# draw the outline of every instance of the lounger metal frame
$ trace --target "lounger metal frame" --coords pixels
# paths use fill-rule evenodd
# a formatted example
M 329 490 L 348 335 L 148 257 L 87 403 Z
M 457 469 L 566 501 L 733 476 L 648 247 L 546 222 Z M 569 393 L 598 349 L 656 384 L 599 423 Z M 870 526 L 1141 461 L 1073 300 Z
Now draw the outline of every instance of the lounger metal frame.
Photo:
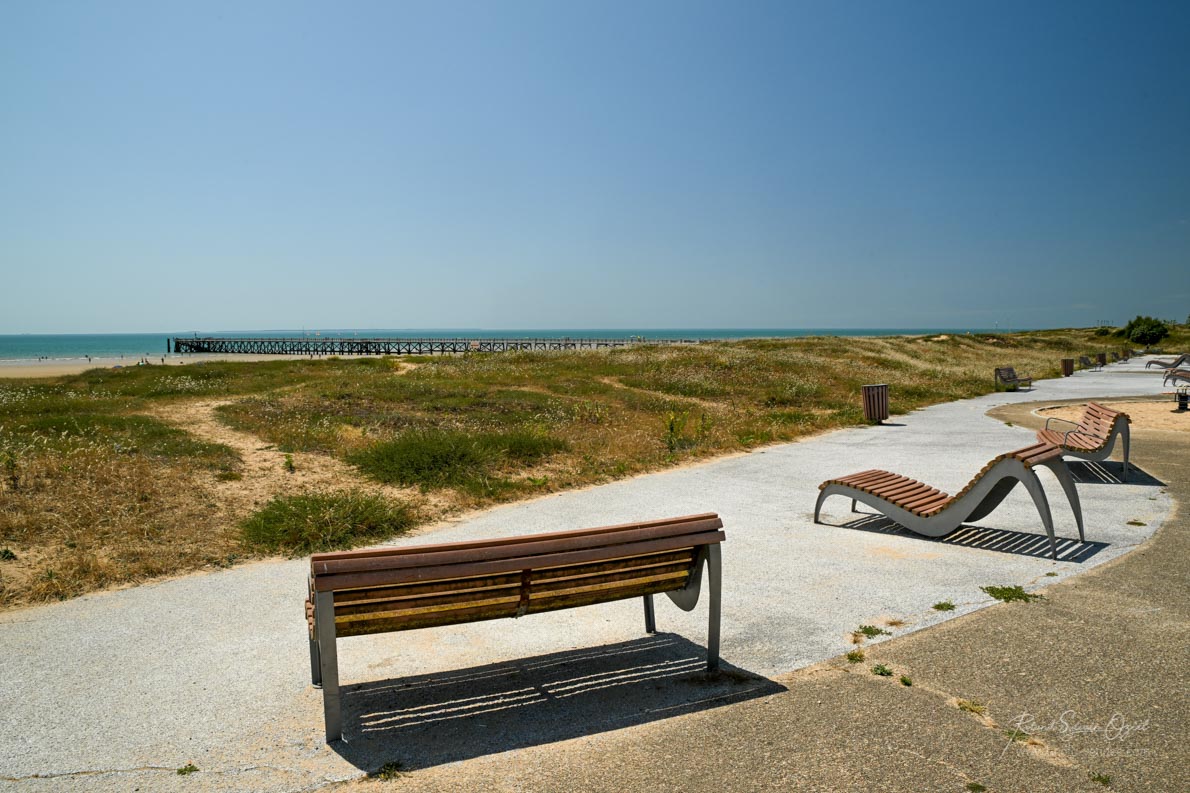
M 952 533 L 963 524 L 981 519 L 993 511 L 1019 483 L 1029 492 L 1040 515 L 1049 540 L 1052 556 L 1057 559 L 1057 545 L 1049 503 L 1036 473 L 1016 457 L 1009 456 L 999 460 L 973 480 L 963 494 L 932 515 L 920 516 L 885 499 L 847 485 L 831 482 L 822 489 L 815 505 L 814 522 L 819 523 L 820 510 L 825 500 L 832 495 L 841 495 L 851 498 L 853 512 L 857 502 L 862 502 L 884 514 L 901 526 L 922 536 L 939 537 Z M 1084 526 L 1080 502 L 1072 475 L 1060 456 L 1040 464 L 1053 471 L 1068 499 L 1077 523 L 1080 542 L 1084 540 Z

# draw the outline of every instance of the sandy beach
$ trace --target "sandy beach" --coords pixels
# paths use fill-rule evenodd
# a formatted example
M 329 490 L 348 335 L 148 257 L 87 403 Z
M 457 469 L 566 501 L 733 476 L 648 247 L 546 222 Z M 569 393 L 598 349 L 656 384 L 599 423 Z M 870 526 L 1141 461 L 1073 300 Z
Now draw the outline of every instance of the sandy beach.
M 135 367 L 142 358 L 134 355 L 95 357 L 90 359 L 0 360 L 0 379 L 48 378 L 81 373 L 90 369 L 124 367 Z M 207 354 L 171 354 L 145 358 L 152 365 L 180 366 L 200 364 L 211 361 L 233 361 L 244 362 L 293 359 L 300 356 L 280 355 L 255 355 L 247 354 L 229 355 Z

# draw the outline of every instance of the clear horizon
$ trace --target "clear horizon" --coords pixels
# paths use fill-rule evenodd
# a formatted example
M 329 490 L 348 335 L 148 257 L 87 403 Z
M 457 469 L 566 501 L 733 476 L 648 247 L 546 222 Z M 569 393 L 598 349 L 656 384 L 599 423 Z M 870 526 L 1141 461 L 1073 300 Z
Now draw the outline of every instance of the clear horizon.
M 1144 314 L 1183 321 L 1190 304 L 1190 4 L 1090 2 L 810 6 L 796 3 L 357 3 L 345 8 L 285 3 L 175 5 L 135 0 L 117 4 L 8 4 L 0 9 L 0 333 L 114 333 L 126 327 L 603 329 L 994 328 L 1085 327 Z

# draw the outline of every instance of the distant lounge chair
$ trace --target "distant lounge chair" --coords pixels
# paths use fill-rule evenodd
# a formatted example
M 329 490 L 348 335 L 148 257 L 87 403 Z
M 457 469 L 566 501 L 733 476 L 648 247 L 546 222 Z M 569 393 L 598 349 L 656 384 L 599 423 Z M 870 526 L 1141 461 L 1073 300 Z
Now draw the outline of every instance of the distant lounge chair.
M 1190 369 L 1172 368 L 1166 371 L 1163 383 L 1163 387 L 1171 381 L 1176 386 L 1179 381 L 1190 384 Z
M 1045 427 L 1036 434 L 1038 442 L 1050 443 L 1060 447 L 1065 456 L 1091 461 L 1101 461 L 1110 457 L 1116 437 L 1122 438 L 1124 459 L 1123 480 L 1127 481 L 1129 466 L 1130 442 L 1130 417 L 1125 413 L 1108 408 L 1093 402 L 1088 402 L 1082 419 L 1077 423 L 1055 418 L 1047 419 Z M 1065 432 L 1049 429 L 1052 422 L 1059 422 L 1074 425 L 1073 429 Z
M 1080 541 L 1084 539 L 1083 517 L 1074 481 L 1062 458 L 1062 450 L 1053 444 L 1039 443 L 994 457 L 958 494 L 952 496 L 913 479 L 881 470 L 869 470 L 821 483 L 813 520 L 819 524 L 819 514 L 824 501 L 834 494 L 851 498 L 853 512 L 857 501 L 873 507 L 906 529 L 925 536 L 938 537 L 951 533 L 964 523 L 979 520 L 992 512 L 1020 482 L 1033 498 L 1049 539 L 1052 555 L 1057 559 L 1057 547 L 1049 505 L 1036 473 L 1031 469 L 1043 464 L 1055 474 L 1069 500 L 1077 522 Z
M 1032 391 L 1032 378 L 1027 376 L 1018 376 L 1013 367 L 999 367 L 995 369 L 994 378 L 995 382 L 1006 386 L 1010 386 L 1011 390 L 1015 390 L 1022 384 L 1027 385 Z
M 1146 362 L 1146 369 L 1155 366 L 1164 369 L 1178 369 L 1190 363 L 1190 353 L 1185 353 L 1170 361 L 1163 361 L 1159 359 L 1154 359 Z
M 1098 362 L 1092 360 L 1087 356 L 1080 356 L 1079 359 L 1080 365 L 1085 369 L 1089 369 L 1093 371 L 1100 371 L 1102 367 Z

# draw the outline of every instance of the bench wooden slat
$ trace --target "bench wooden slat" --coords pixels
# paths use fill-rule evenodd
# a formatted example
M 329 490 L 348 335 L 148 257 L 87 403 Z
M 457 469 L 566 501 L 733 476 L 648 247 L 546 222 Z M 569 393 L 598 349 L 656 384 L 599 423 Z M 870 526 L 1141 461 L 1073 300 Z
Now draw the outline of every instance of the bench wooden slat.
M 525 540 L 486 547 L 442 550 L 428 550 L 421 553 L 347 558 L 324 558 L 312 561 L 312 569 L 317 576 L 424 567 L 441 567 L 451 565 L 519 558 L 534 558 L 562 552 L 601 548 L 611 548 L 636 542 L 686 535 L 691 535 L 722 528 L 722 523 L 717 517 L 641 528 L 623 529 L 615 533 L 579 534 L 543 540 Z
M 316 576 L 314 580 L 315 591 L 362 588 L 375 585 L 467 577 L 510 572 L 536 566 L 555 566 L 638 556 L 643 554 L 722 542 L 725 538 L 723 531 L 711 531 L 612 546 L 543 555 L 530 558 L 521 557 L 430 567 L 414 567 Z
M 497 538 L 491 540 L 468 541 L 410 546 L 389 546 L 356 550 L 311 554 L 311 563 L 338 560 L 410 555 L 442 551 L 457 551 L 514 545 L 570 537 L 587 537 L 614 534 L 627 528 L 644 529 L 711 521 L 719 521 L 719 527 L 723 526 L 716 513 L 704 513 L 676 518 L 670 518 L 586 529 Z

